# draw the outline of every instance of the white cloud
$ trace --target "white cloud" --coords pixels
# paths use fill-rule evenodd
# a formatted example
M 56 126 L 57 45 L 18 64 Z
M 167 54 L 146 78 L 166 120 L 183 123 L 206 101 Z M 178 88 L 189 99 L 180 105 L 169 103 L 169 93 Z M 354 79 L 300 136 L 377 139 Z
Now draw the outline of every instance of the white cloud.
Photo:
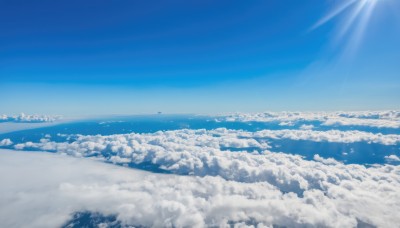
M 58 115 L 52 115 L 54 116 L 48 115 L 36 115 L 38 114 L 31 115 L 27 115 L 23 113 L 19 114 L 21 115 L 9 116 L 8 116 L 4 114 L 0 116 L 0 120 L 10 122 L 29 123 L 34 123 L 49 122 L 53 122 L 61 119 L 62 117 Z
M 0 120 L 3 120 L 4 121 L 8 119 L 8 116 L 4 114 L 0 115 Z
M 344 132 L 337 131 L 319 132 L 299 130 L 283 130 L 275 131 L 265 130 L 254 133 L 250 132 L 222 129 L 212 130 L 182 130 L 159 132 L 148 134 L 123 134 L 104 136 L 99 135 L 93 136 L 78 136 L 75 142 L 69 143 L 65 142 L 61 143 L 53 142 L 46 139 L 39 143 L 29 142 L 15 145 L 15 149 L 34 148 L 42 150 L 55 151 L 79 157 L 97 157 L 113 163 L 123 164 L 127 163 L 140 164 L 151 164 L 177 174 L 189 174 L 199 176 L 219 176 L 227 180 L 251 183 L 265 181 L 277 187 L 284 192 L 294 192 L 300 195 L 306 190 L 315 189 L 325 189 L 325 182 L 334 183 L 340 178 L 340 168 L 328 177 L 320 174 L 314 163 L 305 162 L 300 156 L 287 155 L 286 159 L 282 159 L 283 155 L 268 152 L 269 144 L 257 142 L 254 138 L 271 137 L 301 139 L 309 139 L 317 141 L 326 140 L 344 142 L 353 142 L 363 140 L 370 140 L 383 143 L 391 143 L 399 138 L 392 138 L 379 134 L 375 135 L 370 133 L 356 131 Z M 246 148 L 258 147 L 265 151 L 261 154 L 255 153 L 222 151 L 224 147 Z M 334 163 L 338 167 L 351 167 L 355 169 L 363 169 L 363 166 L 346 166 Z M 323 164 L 331 164 L 332 160 L 326 160 Z M 318 156 L 314 159 L 323 162 Z M 302 164 L 300 168 L 297 164 Z
M 322 142 L 323 141 L 327 142 L 350 143 L 361 142 L 376 143 L 386 145 L 395 145 L 400 143 L 400 135 L 394 134 L 386 134 L 377 133 L 377 134 L 361 131 L 356 130 L 346 131 L 333 130 L 323 131 L 301 130 L 261 130 L 251 134 L 251 137 L 259 138 L 261 137 L 279 139 L 306 140 L 318 142 Z
M 303 130 L 311 130 L 315 127 L 312 125 L 310 125 L 304 124 L 300 126 L 300 129 Z
M 0 227 L 58 227 L 70 218 L 71 213 L 79 211 L 95 211 L 106 215 L 115 214 L 123 224 L 162 227 L 194 227 L 238 225 L 255 225 L 271 227 L 275 224 L 290 227 L 355 227 L 359 221 L 380 227 L 393 227 L 400 223 L 400 219 L 397 215 L 400 208 L 400 166 L 387 165 L 367 167 L 359 165 L 345 165 L 333 159 L 314 155 L 314 161 L 306 161 L 300 156 L 269 152 L 268 139 L 284 139 L 347 143 L 362 142 L 396 145 L 400 143 L 400 135 L 390 134 L 376 134 L 360 131 L 312 131 L 312 125 L 303 124 L 300 130 L 265 130 L 254 132 L 227 129 L 162 131 L 148 134 L 122 134 L 106 136 L 97 135 L 89 136 L 77 135 L 74 142 L 54 142 L 47 136 L 38 143 L 28 142 L 15 145 L 15 149 L 34 148 L 56 152 L 60 154 L 11 152 L 7 150 L 0 150 L 0 173 L 8 175 L 0 175 L 2 185 L 0 197 Z M 357 125 L 396 127 L 398 112 L 365 112 L 361 113 L 310 114 L 302 113 L 287 113 L 283 115 L 263 114 L 257 117 L 292 124 L 300 120 L 317 120 L 326 124 Z M 189 174 L 184 176 L 156 174 L 93 161 L 98 160 L 121 164 L 152 164 L 176 174 Z M 400 161 L 399 156 L 392 155 L 384 157 L 391 165 Z M 0 146 L 12 145 L 11 139 L 2 139 Z M 246 153 L 251 148 L 259 148 L 263 153 Z M 68 154 L 77 157 L 92 157 L 92 159 L 80 159 L 59 155 Z M 231 147 L 243 150 L 238 152 L 224 151 Z
M 371 119 L 353 118 L 337 117 L 333 117 L 324 121 L 322 125 L 332 126 L 336 125 L 345 126 L 365 126 L 381 128 L 400 128 L 400 120 L 396 120 L 378 119 Z
M 284 182 L 288 173 L 302 177 L 310 176 L 306 184 L 310 186 L 321 185 L 322 189 L 308 188 L 301 197 L 291 193 L 281 193 L 280 188 L 266 182 L 244 183 L 225 180 L 219 177 L 201 177 L 155 174 L 102 163 L 87 159 L 80 159 L 45 153 L 26 153 L 3 150 L 0 153 L 0 173 L 11 174 L 0 176 L 2 187 L 0 201 L 0 227 L 57 227 L 63 224 L 74 211 L 95 211 L 106 215 L 115 214 L 122 224 L 161 227 L 169 226 L 182 227 L 226 226 L 230 224 L 247 224 L 271 226 L 275 224 L 290 227 L 356 227 L 358 221 L 381 227 L 396 227 L 400 220 L 397 214 L 400 209 L 400 168 L 396 166 L 383 166 L 367 168 L 362 166 L 333 163 L 325 164 L 322 158 L 316 158 L 323 162 L 306 161 L 297 156 L 273 153 L 261 156 L 246 154 L 238 162 L 249 160 L 255 172 L 265 166 L 275 165 L 269 175 L 281 177 Z M 252 157 L 269 160 L 270 164 L 260 163 Z M 224 160 L 232 160 L 226 152 Z
M 357 112 L 337 112 L 338 115 L 343 117 L 354 118 L 374 119 L 383 119 L 396 120 L 400 119 L 400 111 L 361 111 Z
M 236 150 L 246 150 L 254 148 L 258 148 L 258 150 L 266 150 L 270 148 L 266 141 L 269 139 L 279 139 L 306 140 L 318 142 L 327 142 L 350 143 L 361 142 L 376 143 L 386 145 L 396 145 L 400 143 L 400 135 L 391 134 L 385 135 L 380 133 L 376 134 L 360 131 L 341 131 L 335 130 L 323 131 L 301 130 L 265 130 L 254 132 L 250 132 L 239 130 L 230 130 L 223 128 L 212 130 L 189 130 L 189 129 L 151 133 L 147 134 L 121 134 L 106 136 L 87 136 L 79 135 L 73 143 L 61 142 L 57 143 L 46 139 L 39 143 L 27 142 L 14 145 L 14 149 L 34 148 L 42 150 L 55 151 L 70 154 L 76 156 L 106 155 L 108 160 L 118 163 L 123 160 L 135 163 L 149 162 L 163 167 L 181 172 L 189 172 L 209 166 L 210 156 L 225 150 L 232 148 Z M 180 160 L 180 165 L 176 164 L 176 160 Z M 203 152 L 207 152 L 206 156 Z
M 221 115 L 220 118 L 229 121 L 247 122 L 251 121 L 262 122 L 280 122 L 280 125 L 292 125 L 297 122 L 306 121 L 319 121 L 324 125 L 333 126 L 331 125 L 352 126 L 366 126 L 382 128 L 400 128 L 400 111 L 381 111 L 379 112 L 365 111 L 363 112 L 275 112 L 253 113 L 238 113 L 227 115 Z
M 383 157 L 388 161 L 391 162 L 400 162 L 400 158 L 396 155 L 391 155 Z
M 308 121 L 313 121 L 318 120 L 323 121 L 326 115 L 329 115 L 329 113 L 323 112 L 265 112 L 261 113 L 238 113 L 227 115 L 221 115 L 221 117 L 227 121 L 250 122 L 248 121 L 267 122 L 285 122 Z
M 280 122 L 279 125 L 282 126 L 293 126 L 296 124 L 294 122 L 290 121 L 286 122 Z
M 9 146 L 13 144 L 13 143 L 9 138 L 5 138 L 7 139 L 4 139 L 0 141 L 0 146 Z

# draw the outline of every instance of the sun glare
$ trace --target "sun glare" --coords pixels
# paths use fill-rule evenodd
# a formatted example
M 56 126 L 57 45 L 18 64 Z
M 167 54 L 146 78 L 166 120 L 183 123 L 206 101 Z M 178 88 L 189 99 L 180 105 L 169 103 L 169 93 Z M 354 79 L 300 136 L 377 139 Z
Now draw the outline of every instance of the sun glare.
M 322 26 L 328 22 L 336 18 L 341 17 L 343 18 L 343 22 L 337 32 L 336 36 L 336 40 L 341 40 L 348 36 L 349 42 L 348 44 L 351 49 L 355 48 L 360 41 L 365 31 L 369 21 L 373 13 L 375 7 L 379 0 L 344 0 L 342 4 L 339 5 L 318 21 L 311 27 L 311 30 L 314 30 Z

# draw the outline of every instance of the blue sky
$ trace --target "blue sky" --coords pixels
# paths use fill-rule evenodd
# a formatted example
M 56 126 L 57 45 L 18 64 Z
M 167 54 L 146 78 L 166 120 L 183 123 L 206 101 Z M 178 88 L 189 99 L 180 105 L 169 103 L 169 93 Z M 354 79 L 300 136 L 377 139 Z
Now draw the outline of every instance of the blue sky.
M 153 113 L 159 111 L 167 113 L 211 113 L 240 111 L 245 112 L 272 110 L 343 110 L 396 109 L 400 108 L 400 3 L 396 0 L 357 0 L 335 17 L 320 26 L 314 26 L 351 0 L 324 0 L 218 1 L 15 1 L 0 2 L 0 112 L 9 114 L 27 112 L 72 115 Z M 363 9 L 359 6 L 362 1 L 369 2 Z M 367 8 L 372 1 L 376 7 Z M 370 11 L 369 21 L 365 19 Z

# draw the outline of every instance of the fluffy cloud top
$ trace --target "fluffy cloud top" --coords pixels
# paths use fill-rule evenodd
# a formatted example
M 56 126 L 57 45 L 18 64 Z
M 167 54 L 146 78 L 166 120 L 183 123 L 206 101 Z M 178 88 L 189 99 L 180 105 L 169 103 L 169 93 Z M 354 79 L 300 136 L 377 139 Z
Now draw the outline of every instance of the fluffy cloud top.
M 400 128 L 400 111 L 386 111 L 376 112 L 367 111 L 363 112 L 269 112 L 248 114 L 242 113 L 238 113 L 219 117 L 222 119 L 229 121 L 250 122 L 248 121 L 265 122 L 279 122 L 283 125 L 292 125 L 297 122 L 304 121 L 319 121 L 324 125 L 333 126 L 331 125 L 352 126 L 366 126 L 382 128 Z
M 254 133 L 247 133 L 251 135 L 251 137 L 258 138 L 290 139 L 295 140 L 307 140 L 311 141 L 320 142 L 324 141 L 327 142 L 350 143 L 360 142 L 377 143 L 385 145 L 395 145 L 400 143 L 400 135 L 394 134 L 386 134 L 386 135 L 379 133 L 375 134 L 373 133 L 355 130 L 347 131 L 332 130 L 326 131 L 299 130 L 284 130 L 264 130 L 258 131 Z
M 400 118 L 400 111 L 360 111 L 356 112 L 337 112 L 338 115 L 343 117 L 354 118 L 374 119 L 380 119 L 399 120 Z
M 392 138 L 378 138 L 386 136 L 380 134 L 376 135 L 359 131 L 345 132 L 334 131 L 324 132 L 318 132 L 299 130 L 288 130 L 272 131 L 266 130 L 254 133 L 250 132 L 222 129 L 209 130 L 181 130 L 161 132 L 150 134 L 124 134 L 105 136 L 98 135 L 94 136 L 78 136 L 74 142 L 53 142 L 43 138 L 39 144 L 30 142 L 15 145 L 15 149 L 34 148 L 68 154 L 79 157 L 97 157 L 116 164 L 150 164 L 176 174 L 203 176 L 219 176 L 227 180 L 251 183 L 260 182 L 267 182 L 277 187 L 284 192 L 293 192 L 301 196 L 306 190 L 315 189 L 326 189 L 326 183 L 333 183 L 347 175 L 341 172 L 341 168 L 360 170 L 364 170 L 364 166 L 346 166 L 340 163 L 336 164 L 337 169 L 328 169 L 332 172 L 323 176 L 320 172 L 321 168 L 312 163 L 305 162 L 300 156 L 288 156 L 287 159 L 282 159 L 283 155 L 268 152 L 269 145 L 262 141 L 257 141 L 256 138 L 269 137 L 289 137 L 298 139 L 309 138 L 316 140 L 330 140 L 335 141 L 379 140 L 383 142 L 391 142 Z M 223 150 L 230 147 L 240 148 L 244 149 L 256 147 L 263 149 L 263 153 L 232 152 Z M 369 168 L 368 173 L 375 169 Z
M 61 119 L 61 116 L 41 115 L 35 115 L 37 114 L 31 115 L 27 115 L 23 113 L 19 114 L 21 115 L 13 116 L 8 116 L 4 114 L 2 115 L 0 115 L 0 121 L 12 122 L 31 123 L 51 122 Z
M 308 188 L 301 197 L 295 194 L 282 192 L 279 188 L 267 182 L 244 183 L 226 180 L 220 177 L 199 177 L 156 174 L 114 166 L 86 159 L 80 159 L 53 154 L 12 152 L 2 150 L 0 154 L 0 172 L 14 175 L 0 175 L 3 190 L 0 199 L 0 226 L 5 227 L 59 227 L 67 221 L 73 212 L 82 211 L 93 211 L 108 215 L 116 215 L 117 219 L 124 225 L 163 227 L 182 227 L 227 226 L 234 224 L 239 226 L 250 225 L 261 227 L 271 227 L 275 225 L 294 227 L 356 227 L 359 222 L 382 227 L 396 227 L 400 220 L 397 214 L 400 208 L 400 171 L 399 167 L 389 165 L 370 168 L 352 165 L 344 165 L 339 163 L 306 161 L 296 156 L 281 154 L 268 154 L 263 156 L 276 165 L 272 175 L 280 176 L 285 179 L 285 175 L 279 167 L 284 167 L 295 175 L 307 175 L 319 178 L 308 180 L 308 185 L 322 185 L 324 189 Z M 254 172 L 267 164 L 253 163 Z
M 331 117 L 333 118 L 329 118 L 323 122 L 323 125 L 332 126 L 336 125 L 347 126 L 365 126 L 383 128 L 400 128 L 400 120 L 382 119 L 371 119 L 355 118 L 335 117 Z
M 8 138 L 6 139 L 0 140 L 0 146 L 9 146 L 13 144 L 13 142 L 9 139 Z
M 390 156 L 385 156 L 385 159 L 390 162 L 398 163 L 400 162 L 400 158 L 396 155 L 388 155 Z
M 387 145 L 400 145 L 400 134 L 377 134 L 360 131 L 313 131 L 313 125 L 303 124 L 299 130 L 264 130 L 253 132 L 221 128 L 212 130 L 193 130 L 187 129 L 144 134 L 90 135 L 70 135 L 67 142 L 54 142 L 48 134 L 38 142 L 27 142 L 14 145 L 16 149 L 22 150 L 26 148 L 57 152 L 57 154 L 12 152 L 8 150 L 0 150 L 0 173 L 8 175 L 0 175 L 2 185 L 0 197 L 0 227 L 61 227 L 75 212 L 88 211 L 115 216 L 120 224 L 130 226 L 161 227 L 222 227 L 237 226 L 271 227 L 275 225 L 290 227 L 355 227 L 364 224 L 380 227 L 396 227 L 400 220 L 397 214 L 400 208 L 400 166 L 392 165 L 400 162 L 398 155 L 394 154 L 384 157 L 390 164 L 365 167 L 361 165 L 347 165 L 330 158 L 326 159 L 316 154 L 311 162 L 299 156 L 281 153 L 270 153 L 268 140 L 282 139 L 345 143 L 366 142 Z M 268 121 L 278 121 L 283 125 L 293 125 L 302 120 L 319 121 L 326 125 L 361 125 L 396 128 L 399 123 L 399 112 L 368 112 L 338 113 L 267 113 L 257 114 L 256 118 Z M 173 174 L 155 174 L 121 166 L 140 167 L 152 171 L 155 167 Z M 10 146 L 14 143 L 9 139 L 1 139 L 0 146 Z M 245 114 L 239 121 L 254 120 L 253 116 Z M 98 161 L 123 165 L 118 166 Z

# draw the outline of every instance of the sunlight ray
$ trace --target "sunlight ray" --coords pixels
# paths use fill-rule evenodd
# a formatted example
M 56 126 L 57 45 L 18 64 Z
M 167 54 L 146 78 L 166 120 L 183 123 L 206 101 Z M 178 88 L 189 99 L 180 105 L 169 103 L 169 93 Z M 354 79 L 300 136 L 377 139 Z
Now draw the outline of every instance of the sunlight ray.
M 363 7 L 365 8 L 362 15 L 360 17 L 357 25 L 349 43 L 348 51 L 351 53 L 357 48 L 366 29 L 368 22 L 370 19 L 374 8 L 376 4 L 376 1 L 364 1 L 368 3 Z
M 343 12 L 355 3 L 358 1 L 356 0 L 351 0 L 340 6 L 327 15 L 321 19 L 315 24 L 312 26 L 310 30 L 314 30 L 318 28 L 334 18 Z
M 345 23 L 343 27 L 340 30 L 337 36 L 338 39 L 342 38 L 349 30 L 351 26 L 355 23 L 356 19 L 363 13 L 363 10 L 366 5 L 367 1 L 361 1 L 361 2 L 357 4 L 356 8 L 352 10 L 352 13 L 351 13 L 349 18 L 347 18 Z
M 377 0 L 344 0 L 343 3 L 326 15 L 310 28 L 311 31 L 323 25 L 332 20 L 337 18 L 340 24 L 337 30 L 334 35 L 334 42 L 338 44 L 343 42 L 344 38 L 348 40 L 343 44 L 344 48 L 343 55 L 346 56 L 354 52 L 361 41 L 363 35 L 371 18 L 371 16 L 378 2 Z

